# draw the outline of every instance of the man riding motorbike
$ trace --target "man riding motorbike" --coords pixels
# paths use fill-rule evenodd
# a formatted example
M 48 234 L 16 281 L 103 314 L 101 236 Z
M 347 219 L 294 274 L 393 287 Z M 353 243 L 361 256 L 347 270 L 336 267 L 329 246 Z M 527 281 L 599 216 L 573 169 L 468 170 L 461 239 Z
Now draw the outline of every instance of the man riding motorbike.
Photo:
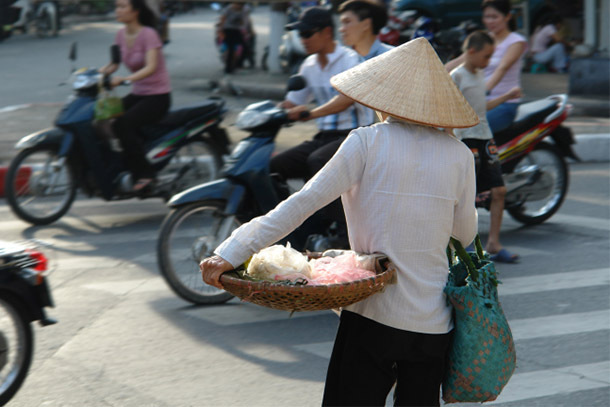
M 314 138 L 277 155 L 272 160 L 270 166 L 271 173 L 279 174 L 283 179 L 298 178 L 307 180 L 320 170 L 333 155 L 347 135 L 352 129 L 371 124 L 371 117 L 366 108 L 349 100 L 337 102 L 337 93 L 330 84 L 331 77 L 360 63 L 360 57 L 356 52 L 337 43 L 334 39 L 334 23 L 330 11 L 321 7 L 312 7 L 303 11 L 298 21 L 285 27 L 290 30 L 298 30 L 303 45 L 309 55 L 302 64 L 299 73 L 306 79 L 307 85 L 303 90 L 289 92 L 280 106 L 288 110 L 289 117 L 295 120 L 302 118 L 307 119 L 316 118 L 319 131 Z M 337 200 L 327 206 L 315 217 L 308 220 L 301 229 L 304 236 L 308 236 L 312 230 L 318 230 L 336 221 L 339 237 L 346 236 L 345 221 L 340 201 Z M 318 104 L 318 108 L 310 112 L 305 105 L 313 100 Z

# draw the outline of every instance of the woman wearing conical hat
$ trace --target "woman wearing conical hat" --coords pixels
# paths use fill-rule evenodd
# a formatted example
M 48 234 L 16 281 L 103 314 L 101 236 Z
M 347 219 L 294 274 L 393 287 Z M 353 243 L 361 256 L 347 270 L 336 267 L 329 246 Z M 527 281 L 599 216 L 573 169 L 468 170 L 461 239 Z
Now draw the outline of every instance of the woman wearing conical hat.
M 341 195 L 348 226 L 351 249 L 363 253 L 383 252 L 390 258 L 398 270 L 397 284 L 388 286 L 385 291 L 343 309 L 326 380 L 322 405 L 384 405 L 388 393 L 395 383 L 395 405 L 439 406 L 439 390 L 445 368 L 444 362 L 452 328 L 451 311 L 443 293 L 448 273 L 445 250 L 452 235 L 466 245 L 474 239 L 477 229 L 474 160 L 468 148 L 444 129 L 471 127 L 479 122 L 476 114 L 456 87 L 427 40 L 418 38 L 331 78 L 331 83 L 342 94 L 377 111 L 386 118 L 383 122 L 353 130 L 327 165 L 301 189 L 268 213 L 243 225 L 215 250 L 215 255 L 200 263 L 204 282 L 222 288 L 218 279 L 222 273 L 240 265 L 254 253 L 286 236 L 317 210 Z

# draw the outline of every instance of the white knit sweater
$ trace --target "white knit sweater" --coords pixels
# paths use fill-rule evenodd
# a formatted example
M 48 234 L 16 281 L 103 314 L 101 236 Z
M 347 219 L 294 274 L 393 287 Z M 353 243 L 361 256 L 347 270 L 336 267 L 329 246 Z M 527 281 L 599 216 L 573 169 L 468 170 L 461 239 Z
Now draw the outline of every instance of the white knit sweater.
M 386 254 L 398 269 L 398 284 L 387 287 L 385 291 L 346 308 L 378 322 L 396 328 L 421 333 L 446 333 L 452 328 L 451 313 L 443 292 L 448 273 L 447 259 L 445 252 L 450 236 L 454 236 L 466 246 L 474 239 L 477 229 L 477 215 L 474 203 L 475 193 L 475 176 L 473 156 L 467 147 L 455 138 L 435 129 L 391 119 L 385 122 L 352 131 L 326 166 L 301 189 L 264 216 L 256 218 L 236 230 L 215 252 L 234 266 L 240 265 L 252 254 L 286 236 L 312 214 L 341 195 L 346 215 L 350 243 L 353 250 L 363 253 L 381 252 Z

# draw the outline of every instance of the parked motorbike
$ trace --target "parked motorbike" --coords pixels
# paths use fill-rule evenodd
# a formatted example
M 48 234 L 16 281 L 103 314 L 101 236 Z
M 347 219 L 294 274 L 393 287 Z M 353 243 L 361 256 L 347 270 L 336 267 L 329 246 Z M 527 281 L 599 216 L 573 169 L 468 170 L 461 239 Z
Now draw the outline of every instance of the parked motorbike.
M 46 1 L 34 2 L 30 0 L 17 0 L 6 10 L 1 10 L 8 15 L 0 20 L 5 20 L 3 26 L 0 26 L 0 41 L 11 36 L 14 32 L 19 31 L 26 33 L 33 29 L 38 37 L 42 37 L 57 36 L 60 26 L 59 10 L 56 2 L 52 1 Z
M 19 218 L 36 225 L 48 224 L 62 217 L 71 208 L 78 187 L 90 196 L 98 196 L 106 200 L 159 197 L 165 199 L 191 186 L 216 178 L 222 163 L 222 156 L 229 153 L 228 147 L 229 143 L 225 130 L 220 126 L 225 111 L 223 99 L 211 98 L 198 105 L 171 110 L 160 122 L 140 129 L 139 134 L 145 141 L 146 157 L 156 171 L 156 182 L 138 192 L 132 190 L 131 174 L 127 171 L 118 141 L 114 136 L 106 120 L 100 123 L 94 122 L 94 106 L 103 86 L 108 86 L 110 80 L 95 69 L 82 68 L 74 73 L 73 89 L 75 93 L 61 110 L 55 121 L 55 127 L 31 134 L 21 139 L 16 145 L 19 152 L 11 162 L 6 176 L 6 196 L 11 209 Z M 114 46 L 113 61 L 117 63 L 120 59 Z M 75 60 L 75 45 L 71 54 Z
M 415 10 L 407 10 L 398 13 L 390 18 L 388 24 L 380 31 L 380 40 L 391 45 L 397 46 L 403 43 L 416 38 L 422 37 L 427 39 L 436 51 L 439 57 L 444 63 L 459 56 L 462 52 L 462 46 L 465 39 L 472 32 L 481 27 L 470 19 L 462 22 L 457 26 L 446 29 L 439 29 L 439 24 L 432 18 L 421 14 Z
M 510 127 L 493 135 L 497 146 L 507 193 L 505 197 L 505 208 L 513 219 L 527 225 L 539 224 L 550 218 L 562 205 L 568 190 L 569 176 L 566 158 L 578 159 L 571 146 L 575 141 L 571 129 L 562 125 L 568 116 L 571 109 L 566 95 L 560 94 L 520 105 L 514 122 Z M 478 193 L 477 206 L 489 209 L 490 199 L 489 190 Z
M 31 323 L 38 320 L 43 327 L 58 322 L 45 314 L 45 307 L 54 307 L 45 273 L 47 269 L 47 257 L 29 244 L 20 244 L 0 241 L 0 405 L 6 404 L 16 393 L 24 382 L 32 360 L 34 348 L 33 333 Z
M 252 104 L 239 114 L 236 124 L 238 128 L 250 132 L 249 136 L 238 143 L 226 161 L 219 179 L 194 187 L 174 196 L 167 204 L 171 209 L 161 225 L 157 245 L 158 264 L 162 275 L 172 290 L 183 299 L 196 304 L 217 304 L 233 298 L 231 294 L 203 283 L 199 270 L 199 261 L 213 254 L 214 249 L 242 224 L 257 216 L 267 213 L 291 193 L 287 184 L 269 172 L 269 163 L 275 147 L 274 141 L 281 128 L 290 123 L 285 111 L 269 100 Z M 338 236 L 332 224 L 321 220 L 315 215 L 308 219 L 307 226 L 303 226 L 287 238 L 297 250 L 304 248 L 321 251 L 320 244 L 328 243 L 339 249 L 348 247 L 340 246 L 344 240 Z M 303 89 L 305 81 L 302 76 L 292 76 L 288 82 L 288 90 Z

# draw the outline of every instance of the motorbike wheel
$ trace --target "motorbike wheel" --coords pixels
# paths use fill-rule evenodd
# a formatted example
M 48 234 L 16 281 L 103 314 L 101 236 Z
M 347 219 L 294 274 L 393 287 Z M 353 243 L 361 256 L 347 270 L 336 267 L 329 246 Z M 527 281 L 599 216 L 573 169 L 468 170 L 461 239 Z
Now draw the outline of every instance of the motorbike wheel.
M 6 177 L 6 198 L 13 212 L 24 221 L 37 225 L 43 225 L 51 223 L 63 216 L 70 208 L 76 196 L 76 183 L 73 169 L 67 161 L 63 161 L 57 155 L 56 147 L 48 146 L 35 146 L 35 147 L 23 150 L 11 161 Z
M 197 304 L 218 304 L 226 302 L 233 297 L 230 293 L 203 283 L 199 267 L 200 261 L 212 255 L 215 248 L 240 226 L 240 221 L 233 216 L 226 215 L 223 210 L 224 206 L 222 202 L 218 201 L 207 200 L 172 209 L 162 223 L 157 245 L 158 264 L 162 275 L 172 290 L 179 296 L 185 300 Z
M 542 142 L 537 145 L 533 151 L 523 157 L 516 166 L 514 171 L 518 171 L 521 168 L 534 165 L 538 166 L 542 171 L 544 175 L 549 176 L 552 181 L 551 192 L 545 198 L 535 201 L 527 201 L 516 207 L 506 209 L 512 218 L 526 225 L 534 225 L 539 224 L 550 218 L 559 209 L 563 202 L 567 193 L 569 181 L 568 167 L 557 148 L 549 143 Z
M 21 309 L 15 301 L 7 296 L 0 298 L 0 405 L 5 405 L 15 394 L 23 383 L 27 374 L 31 363 L 33 352 L 33 334 L 31 326 L 25 317 L 22 313 Z
M 222 165 L 222 156 L 216 147 L 208 143 L 204 140 L 200 139 L 187 144 L 180 148 L 180 149 L 171 160 L 159 173 L 157 177 L 161 184 L 172 183 L 171 190 L 175 193 L 180 192 L 194 186 L 214 180 L 218 177 L 219 172 Z
M 43 38 L 57 35 L 57 29 L 55 25 L 54 17 L 50 14 L 45 11 L 42 11 L 41 14 L 36 17 L 35 28 L 36 26 L 36 34 L 39 38 Z

